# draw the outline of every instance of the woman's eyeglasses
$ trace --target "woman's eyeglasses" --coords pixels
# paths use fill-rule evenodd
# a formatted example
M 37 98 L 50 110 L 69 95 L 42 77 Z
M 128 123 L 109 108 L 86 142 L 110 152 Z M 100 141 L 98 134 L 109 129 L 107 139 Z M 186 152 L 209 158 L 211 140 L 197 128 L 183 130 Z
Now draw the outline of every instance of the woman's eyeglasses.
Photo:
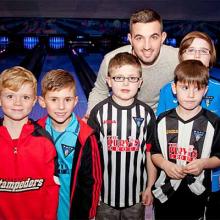
M 201 55 L 209 55 L 210 54 L 210 50 L 206 48 L 203 48 L 197 49 L 193 47 L 190 47 L 186 49 L 185 52 L 186 54 L 191 55 L 195 55 L 197 52 Z

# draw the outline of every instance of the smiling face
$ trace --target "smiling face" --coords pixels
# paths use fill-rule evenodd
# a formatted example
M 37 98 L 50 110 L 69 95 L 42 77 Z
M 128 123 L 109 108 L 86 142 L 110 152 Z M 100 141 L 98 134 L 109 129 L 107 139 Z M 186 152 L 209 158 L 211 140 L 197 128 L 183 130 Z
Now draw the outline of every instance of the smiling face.
M 36 101 L 36 97 L 35 92 L 32 85 L 30 83 L 26 83 L 22 85 L 22 86 L 18 91 L 14 91 L 7 88 L 3 88 L 1 91 L 0 100 L 0 104 L 2 108 L 4 115 L 4 121 L 18 121 L 22 122 L 23 120 L 24 125 L 28 120 L 28 116 L 32 110 L 33 107 Z
M 66 130 L 65 129 L 71 120 L 71 115 L 78 101 L 78 97 L 76 95 L 75 97 L 75 92 L 73 88 L 71 87 L 67 87 L 59 90 L 51 91 L 47 91 L 44 97 L 39 97 L 39 103 L 42 107 L 47 109 L 48 114 L 52 120 L 53 127 L 57 130 L 60 131 Z
M 142 83 L 142 79 L 140 77 L 139 67 L 131 65 L 123 65 L 119 67 L 112 68 L 111 76 L 107 76 L 107 81 L 108 85 L 112 88 L 113 95 L 112 96 L 114 101 L 118 104 L 122 106 L 127 106 L 133 103 L 134 98 L 138 91 Z
M 166 33 L 165 32 L 161 32 L 161 24 L 157 21 L 152 21 L 154 22 L 144 23 L 138 23 L 132 24 L 131 31 L 129 35 L 128 33 L 128 38 L 133 48 L 133 53 L 138 57 L 142 64 L 143 65 L 152 65 L 156 60 L 159 55 L 161 46 L 163 43 L 166 37 Z
M 194 52 L 188 53 L 187 50 L 182 54 L 182 60 L 187 60 L 192 59 L 201 61 L 206 67 L 209 67 L 209 63 L 210 63 L 211 56 L 209 52 L 207 53 L 203 53 L 200 51 L 210 51 L 210 47 L 207 41 L 204 40 L 200 38 L 195 38 L 192 42 L 188 49 L 193 49 Z

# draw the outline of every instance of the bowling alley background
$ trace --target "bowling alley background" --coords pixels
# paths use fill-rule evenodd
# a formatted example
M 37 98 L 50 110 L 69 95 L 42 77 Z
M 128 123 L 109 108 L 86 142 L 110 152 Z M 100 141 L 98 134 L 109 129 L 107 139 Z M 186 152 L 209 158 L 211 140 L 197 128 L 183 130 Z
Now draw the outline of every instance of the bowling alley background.
M 105 53 L 123 45 L 128 44 L 127 35 L 129 31 L 129 17 L 134 11 L 146 8 L 152 8 L 160 13 L 164 21 L 164 29 L 168 35 L 165 44 L 178 47 L 181 40 L 188 32 L 195 30 L 206 32 L 212 39 L 216 46 L 218 59 L 216 64 L 211 71 L 211 76 L 216 79 L 220 80 L 220 1 L 196 0 L 192 1 L 188 0 L 165 0 L 161 1 L 157 0 L 152 1 L 146 0 L 119 0 L 61 0 L 0 0 L 0 71 L 15 65 L 21 65 L 31 70 L 35 75 L 39 82 L 47 71 L 57 68 L 65 69 L 72 73 L 77 82 L 77 94 L 80 100 L 75 110 L 79 116 L 83 116 L 87 107 L 87 100 L 89 93 L 94 85 L 100 64 Z M 32 117 L 36 119 L 44 115 L 45 111 L 36 105 L 32 113 Z M 40 96 L 40 83 L 37 91 Z

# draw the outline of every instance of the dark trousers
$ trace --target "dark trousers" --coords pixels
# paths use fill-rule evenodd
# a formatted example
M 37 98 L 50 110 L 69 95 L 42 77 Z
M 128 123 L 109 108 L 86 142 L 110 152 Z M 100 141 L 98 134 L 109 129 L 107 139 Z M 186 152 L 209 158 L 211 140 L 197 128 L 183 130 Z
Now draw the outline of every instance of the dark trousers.
M 216 192 L 212 192 L 208 200 L 206 212 L 206 220 L 220 220 L 220 191 Z
M 204 215 L 205 207 L 207 199 L 207 194 L 205 193 L 199 196 L 191 192 L 187 185 L 183 184 L 180 184 L 179 188 L 173 194 L 165 203 L 161 203 L 159 200 L 155 199 L 155 220 L 194 220 L 203 219 Z

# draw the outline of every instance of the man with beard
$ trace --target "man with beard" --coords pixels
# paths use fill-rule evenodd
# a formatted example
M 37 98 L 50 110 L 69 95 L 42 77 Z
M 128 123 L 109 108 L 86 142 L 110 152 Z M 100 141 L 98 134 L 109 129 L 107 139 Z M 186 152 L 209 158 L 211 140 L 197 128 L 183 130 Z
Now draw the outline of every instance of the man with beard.
M 108 97 L 109 91 L 106 81 L 109 60 L 118 53 L 123 52 L 128 52 L 138 57 L 142 65 L 143 83 L 138 94 L 137 98 L 150 106 L 155 112 L 158 104 L 160 90 L 165 84 L 173 79 L 173 73 L 175 68 L 178 63 L 178 49 L 173 47 L 169 46 L 163 44 L 166 38 L 166 34 L 163 30 L 163 24 L 160 15 L 152 9 L 148 9 L 135 12 L 130 19 L 130 33 L 128 33 L 128 38 L 130 42 L 130 45 L 123 46 L 106 54 L 101 64 L 95 85 L 89 96 L 88 105 L 88 109 L 85 118 L 87 118 L 91 109 L 99 102 Z

